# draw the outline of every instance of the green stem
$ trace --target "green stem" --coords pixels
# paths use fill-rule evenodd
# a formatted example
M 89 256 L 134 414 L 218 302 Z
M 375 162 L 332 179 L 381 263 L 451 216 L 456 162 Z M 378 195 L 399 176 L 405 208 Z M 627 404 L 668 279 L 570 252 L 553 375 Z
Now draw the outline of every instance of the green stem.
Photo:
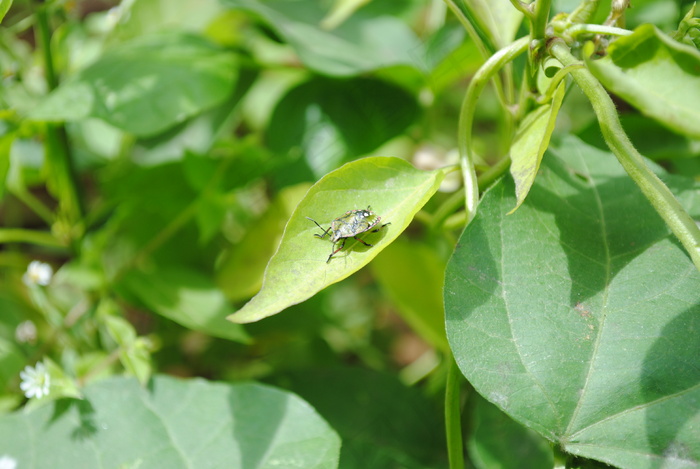
M 474 167 L 474 160 L 471 145 L 471 134 L 476 103 L 484 88 L 489 81 L 503 66 L 528 49 L 530 37 L 523 37 L 507 47 L 500 50 L 488 59 L 484 65 L 477 71 L 467 89 L 460 113 L 459 121 L 458 146 L 460 154 L 460 161 L 465 189 L 465 205 L 469 222 L 475 214 L 479 198 L 479 193 L 476 175 Z
M 55 220 L 55 217 L 52 211 L 38 198 L 24 188 L 11 190 L 13 194 L 28 207 L 44 220 L 47 225 L 53 224 Z
M 551 0 L 536 0 L 534 11 L 534 15 L 532 23 L 531 39 L 536 41 L 545 39 L 545 33 L 551 7 Z
M 53 188 L 59 200 L 59 204 L 62 214 L 61 218 L 65 219 L 70 226 L 71 240 L 81 237 L 83 232 L 82 223 L 82 206 L 66 131 L 63 125 L 46 124 L 46 160 L 49 171 L 49 177 L 53 184 Z M 46 5 L 40 5 L 36 10 L 38 42 L 42 52 L 46 79 L 49 91 L 54 90 L 58 85 L 51 49 L 51 32 Z
M 563 67 L 557 71 L 550 81 L 548 88 L 544 94 L 537 99 L 538 104 L 544 104 L 548 103 L 552 100 L 555 93 L 561 81 L 570 73 L 573 68 L 586 68 L 583 64 L 579 63 L 572 65 Z
M 16 242 L 27 243 L 52 247 L 67 247 L 49 232 L 38 231 L 16 228 L 10 228 L 4 229 L 0 228 L 0 244 Z
M 700 229 L 694 221 L 683 208 L 665 184 L 647 167 L 643 157 L 634 147 L 622 127 L 613 102 L 600 82 L 586 69 L 573 69 L 570 74 L 589 99 L 597 116 L 602 133 L 607 144 L 625 169 L 686 249 L 696 267 L 700 270 Z M 567 66 L 579 63 L 562 40 L 554 40 L 550 45 L 550 51 L 563 65 Z
M 626 36 L 632 34 L 634 31 L 616 27 L 592 24 L 575 24 L 565 30 L 565 34 L 569 37 L 574 38 L 581 35 L 590 35 L 595 34 L 615 36 Z
M 450 361 L 447 379 L 445 397 L 445 416 L 446 436 L 449 464 L 450 469 L 464 469 L 464 458 L 463 441 L 461 425 L 460 386 L 462 375 L 452 355 L 445 358 Z

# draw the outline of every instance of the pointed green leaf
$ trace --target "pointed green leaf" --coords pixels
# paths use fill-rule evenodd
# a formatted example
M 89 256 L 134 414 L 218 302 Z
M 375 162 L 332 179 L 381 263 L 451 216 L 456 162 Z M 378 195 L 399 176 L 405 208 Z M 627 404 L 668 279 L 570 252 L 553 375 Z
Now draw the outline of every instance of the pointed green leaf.
M 558 86 L 550 103 L 541 106 L 529 113 L 518 128 L 510 153 L 512 162 L 510 170 L 516 185 L 516 205 L 509 213 L 513 213 L 524 201 L 534 181 L 543 156 L 549 144 L 550 138 L 555 126 L 556 118 L 565 94 L 565 85 L 563 80 Z
M 243 323 L 256 321 L 278 313 L 289 306 L 302 302 L 327 286 L 346 278 L 368 263 L 407 227 L 415 214 L 437 190 L 444 176 L 443 170 L 427 171 L 418 170 L 404 160 L 387 157 L 370 157 L 349 163 L 325 176 L 312 187 L 297 207 L 288 222 L 279 248 L 267 266 L 261 291 L 239 311 L 228 318 L 233 321 Z M 368 247 L 350 237 L 343 249 L 327 263 L 327 259 L 334 247 L 327 237 L 320 239 L 313 236 L 321 230 L 305 217 L 311 217 L 325 227 L 349 210 L 365 208 L 370 205 L 373 211 L 382 218 L 379 224 L 392 223 L 375 233 L 364 233 L 360 238 L 375 246 Z
M 637 28 L 632 35 L 620 38 L 610 45 L 607 56 L 599 60 L 587 60 L 587 65 L 593 74 L 603 83 L 605 87 L 630 103 L 646 115 L 655 119 L 675 131 L 696 139 L 700 139 L 700 52 L 693 47 L 676 42 L 649 23 Z
M 152 469 L 223 468 L 294 468 L 332 469 L 338 466 L 340 441 L 336 433 L 308 404 L 293 394 L 258 384 L 227 384 L 210 382 L 200 379 L 186 380 L 157 376 L 144 388 L 134 379 L 114 378 L 100 381 L 84 388 L 84 400 L 62 400 L 29 412 L 22 410 L 0 417 L 0 454 L 5 464 L 19 468 L 147 468 Z
M 477 216 L 464 232 L 446 271 L 445 298 L 447 334 L 456 360 L 465 376 L 482 395 L 520 422 L 572 453 L 628 468 L 697 467 L 700 462 L 700 373 L 697 365 L 700 340 L 700 273 L 649 203 L 612 156 L 570 137 L 548 154 L 526 202 L 511 216 L 503 215 L 513 202 L 513 184 L 508 179 L 496 185 L 483 198 Z M 666 182 L 695 217 L 700 213 L 700 189 L 692 180 L 664 175 Z

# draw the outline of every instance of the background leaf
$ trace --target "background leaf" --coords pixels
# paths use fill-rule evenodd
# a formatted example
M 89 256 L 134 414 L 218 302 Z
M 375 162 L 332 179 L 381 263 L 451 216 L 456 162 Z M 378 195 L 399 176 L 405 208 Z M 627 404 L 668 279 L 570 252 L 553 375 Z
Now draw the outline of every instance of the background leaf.
M 289 91 L 278 103 L 272 115 L 267 132 L 268 145 L 274 151 L 295 159 L 303 157 L 315 180 L 348 161 L 370 152 L 389 140 L 401 134 L 419 116 L 419 109 L 414 97 L 397 86 L 377 79 L 361 78 L 342 80 L 315 77 Z
M 476 393 L 469 414 L 471 418 L 469 436 L 467 442 L 468 454 L 475 467 L 481 469 L 497 468 L 508 469 L 521 469 L 526 460 L 528 469 L 550 469 L 555 467 L 551 448 L 549 442 L 533 431 L 526 428 L 514 421 L 494 405 L 490 403 Z
M 623 98 L 642 112 L 677 132 L 684 134 L 696 139 L 700 139 L 700 51 L 691 47 L 674 41 L 651 24 L 646 24 L 637 28 L 633 34 L 618 39 L 609 46 L 607 56 L 599 60 L 587 60 L 587 65 L 591 71 L 609 90 Z
M 120 467 L 176 468 L 250 467 L 264 468 L 283 467 L 336 468 L 340 442 L 334 431 L 302 400 L 292 394 L 257 384 L 232 385 L 208 382 L 200 379 L 185 381 L 158 375 L 146 389 L 139 386 L 136 380 L 120 378 L 103 380 L 85 388 L 83 400 L 63 400 L 30 412 L 18 412 L 0 417 L 0 453 L 17 461 L 17 467 L 115 468 Z
M 240 8 L 256 13 L 293 47 L 301 60 L 306 66 L 321 73 L 334 76 L 347 76 L 398 65 L 417 66 L 424 53 L 421 42 L 406 23 L 398 17 L 411 2 L 373 2 L 357 11 L 349 18 L 331 31 L 324 30 L 321 26 L 329 10 L 316 0 L 299 0 L 295 1 L 277 0 L 225 0 L 224 4 L 233 8 Z
M 35 120 L 75 120 L 90 116 L 100 118 L 117 127 L 138 136 L 151 136 L 167 129 L 223 101 L 233 92 L 236 77 L 235 56 L 199 36 L 185 33 L 169 33 L 143 37 L 115 48 L 105 54 L 96 62 L 83 71 L 74 79 L 63 84 L 52 93 L 29 116 Z
M 344 279 L 368 263 L 406 228 L 415 214 L 435 192 L 444 176 L 442 171 L 419 171 L 400 158 L 370 157 L 349 163 L 327 175 L 315 184 L 296 208 L 287 225 L 279 248 L 267 266 L 261 291 L 240 310 L 229 318 L 236 322 L 252 322 L 277 313 L 289 306 L 305 300 L 327 286 Z M 382 218 L 380 223 L 392 223 L 379 232 L 365 235 L 365 240 L 375 247 L 367 247 L 351 238 L 346 244 L 345 248 L 332 259 L 330 263 L 326 263 L 332 245 L 327 238 L 320 239 L 313 237 L 320 229 L 305 217 L 312 217 L 323 226 L 328 226 L 332 220 L 353 209 L 365 208 L 369 205 Z
M 445 291 L 447 334 L 460 369 L 481 394 L 519 421 L 562 446 L 565 451 L 624 467 L 649 468 L 667 464 L 689 467 L 700 463 L 700 405 L 700 374 L 697 361 L 700 321 L 700 275 L 659 217 L 620 167 L 608 164 L 613 156 L 569 138 L 548 155 L 528 199 L 514 215 L 503 216 L 512 201 L 512 182 L 504 180 L 485 195 L 477 217 L 464 232 L 447 269 Z M 700 212 L 700 192 L 693 180 L 665 178 L 692 214 Z
M 322 369 L 301 371 L 287 375 L 284 380 L 292 391 L 299 394 L 319 411 L 338 432 L 343 440 L 339 468 L 346 469 L 386 468 L 395 467 L 405 469 L 437 469 L 446 467 L 445 454 L 441 449 L 444 445 L 443 423 L 435 404 L 417 389 L 404 385 L 393 376 L 375 371 L 357 368 L 343 367 L 335 369 Z
M 445 263 L 434 250 L 425 245 L 407 241 L 400 238 L 385 249 L 371 264 L 372 271 L 389 298 L 393 301 L 402 317 L 423 339 L 434 347 L 445 352 L 449 351 L 444 328 L 444 311 L 442 297 Z
M 149 309 L 191 329 L 202 331 L 214 336 L 241 342 L 246 342 L 250 339 L 241 326 L 226 321 L 225 317 L 233 313 L 233 309 L 227 301 L 223 293 L 217 288 L 210 277 L 176 266 L 166 266 L 155 272 L 146 273 L 136 270 L 129 271 L 122 280 L 119 286 L 122 293 Z

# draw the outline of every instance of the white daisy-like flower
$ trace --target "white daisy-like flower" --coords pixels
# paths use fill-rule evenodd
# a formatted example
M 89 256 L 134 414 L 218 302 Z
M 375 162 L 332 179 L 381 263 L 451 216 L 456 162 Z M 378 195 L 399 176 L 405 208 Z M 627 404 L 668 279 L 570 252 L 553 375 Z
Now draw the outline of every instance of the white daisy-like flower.
M 24 393 L 27 398 L 35 397 L 39 399 L 49 394 L 50 388 L 50 376 L 45 366 L 42 362 L 38 362 L 34 367 L 26 366 L 24 370 L 20 372 L 21 383 L 20 384 L 20 388 Z
M 23 276 L 23 282 L 27 285 L 31 285 L 35 284 L 45 286 L 50 283 L 53 273 L 52 267 L 48 264 L 36 260 L 29 263 L 27 270 Z
M 32 344 L 36 342 L 37 336 L 37 328 L 35 324 L 30 320 L 25 320 L 19 324 L 15 330 L 15 337 L 18 343 L 28 343 Z M 2 469 L 1 465 L 0 469 Z
M 3 455 L 1 456 L 0 457 L 0 469 L 16 469 L 17 467 L 17 460 L 7 455 Z

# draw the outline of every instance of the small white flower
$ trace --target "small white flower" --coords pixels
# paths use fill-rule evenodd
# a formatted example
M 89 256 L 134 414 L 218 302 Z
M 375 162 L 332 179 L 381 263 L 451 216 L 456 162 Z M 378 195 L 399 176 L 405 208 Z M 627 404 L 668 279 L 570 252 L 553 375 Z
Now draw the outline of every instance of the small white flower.
M 44 364 L 40 362 L 38 362 L 35 367 L 26 366 L 24 370 L 20 372 L 20 377 L 22 381 L 19 386 L 27 398 L 35 397 L 39 399 L 49 394 L 50 388 L 50 376 Z
M 23 280 L 26 285 L 30 285 L 35 284 L 45 286 L 50 283 L 53 273 L 53 269 L 49 264 L 34 260 L 29 264 L 27 270 L 23 276 Z
M 0 469 L 16 469 L 17 467 L 17 461 L 16 459 L 6 455 L 2 455 L 1 457 L 0 455 Z
M 37 336 L 37 329 L 35 324 L 30 320 L 25 320 L 18 325 L 15 331 L 15 336 L 16 340 L 20 343 L 28 343 L 32 344 L 36 342 Z M 1 465 L 0 469 L 2 469 Z

